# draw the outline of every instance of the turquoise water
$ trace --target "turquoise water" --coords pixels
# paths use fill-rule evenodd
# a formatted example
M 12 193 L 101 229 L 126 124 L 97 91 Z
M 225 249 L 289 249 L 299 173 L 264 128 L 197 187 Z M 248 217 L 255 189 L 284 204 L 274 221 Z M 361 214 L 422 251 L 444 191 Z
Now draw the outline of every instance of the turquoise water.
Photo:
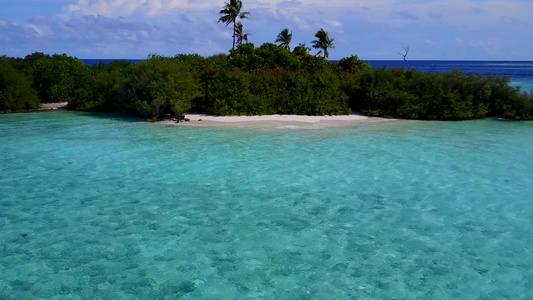
M 511 81 L 510 86 L 517 86 L 521 88 L 521 92 L 522 91 L 529 93 L 533 93 L 533 81 L 529 82 L 525 81 L 521 82 L 520 81 L 516 82 L 512 82 Z
M 532 299 L 533 291 L 533 123 L 491 120 L 456 122 L 389 121 L 364 125 L 355 129 L 329 129 L 313 130 L 168 127 L 131 120 L 68 112 L 0 115 L 0 299 Z

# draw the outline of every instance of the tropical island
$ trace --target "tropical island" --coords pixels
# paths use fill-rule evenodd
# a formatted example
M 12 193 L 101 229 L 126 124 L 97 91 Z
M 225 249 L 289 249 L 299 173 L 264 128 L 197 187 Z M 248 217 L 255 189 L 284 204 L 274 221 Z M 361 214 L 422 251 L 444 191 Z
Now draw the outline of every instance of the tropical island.
M 60 23 L 69 33 L 56 29 L 31 43 L 18 43 L 14 23 L 0 18 L 1 39 L 15 42 L 1 49 L 21 58 L 0 56 L 0 113 L 56 109 L 65 105 L 72 111 L 0 114 L 0 299 L 288 299 L 529 299 L 533 289 L 533 158 L 533 122 L 513 121 L 533 118 L 532 97 L 513 85 L 533 91 L 533 61 L 454 61 L 429 61 L 364 61 L 355 55 L 331 62 L 342 51 L 340 29 L 315 26 L 303 45 L 296 26 L 280 25 L 254 45 L 259 32 L 248 30 L 247 14 L 239 0 L 229 0 L 218 17 L 208 1 L 155 1 L 67 0 L 83 9 L 140 6 L 130 17 L 92 18 L 83 14 Z M 152 54 L 146 60 L 124 61 L 76 59 L 78 45 L 87 45 L 88 51 L 122 56 L 133 46 L 155 45 L 174 40 L 177 34 L 197 35 L 199 43 L 219 46 L 220 37 L 230 52 L 206 57 L 190 53 L 168 57 Z M 277 1 L 286 5 L 302 4 L 294 12 L 327 23 L 341 13 L 355 20 L 354 8 L 362 2 L 330 1 Z M 445 11 L 452 22 L 471 16 L 478 25 L 481 17 L 470 2 L 412 1 L 412 6 Z M 150 27 L 172 20 L 179 21 L 124 45 L 127 33 L 108 49 L 92 42 L 96 36 L 105 44 L 106 37 L 139 30 L 144 19 Z M 502 3 L 477 1 L 476 7 L 487 8 L 485 29 L 493 31 L 509 10 L 496 14 Z M 210 32 L 216 39 L 200 35 L 204 20 L 234 35 Z M 384 1 L 375 1 L 368 15 L 403 6 Z M 170 9 L 177 4 L 210 9 L 182 22 L 175 18 L 196 13 L 198 9 Z M 158 6 L 166 13 L 140 19 L 148 5 Z M 512 11 L 524 11 L 518 21 L 527 20 L 530 4 L 514 5 Z M 517 58 L 528 49 L 501 48 L 501 52 Z M 47 47 L 72 52 L 68 54 L 30 53 Z M 118 29 L 108 33 L 90 26 L 101 22 Z M 510 78 L 470 74 L 470 70 L 510 75 Z M 27 1 L 12 1 L 6 11 L 11 15 L 10 5 L 30 10 Z M 494 34 L 508 34 L 513 26 L 520 32 L 515 22 Z M 395 44 L 375 42 L 374 52 Z M 433 120 L 477 120 L 467 121 L 405 121 L 397 118 Z M 28 21 L 19 27 L 35 37 Z M 39 24 L 52 24 L 53 20 L 37 17 Z M 486 34 L 477 25 L 471 34 Z M 439 18 L 430 28 L 446 25 Z M 259 8 L 273 2 L 253 2 Z M 359 33 L 369 28 L 353 26 Z M 175 32 L 159 35 L 171 27 Z M 87 37 L 74 35 L 86 31 Z
M 183 119 L 186 112 L 220 116 L 289 114 L 318 116 L 331 115 L 346 115 L 356 111 L 364 115 L 392 118 L 434 120 L 458 120 L 491 117 L 525 120 L 533 120 L 533 96 L 509 85 L 509 78 L 469 74 L 457 70 L 447 73 L 429 73 L 407 68 L 374 68 L 356 56 L 346 57 L 337 62 L 328 61 L 329 49 L 334 48 L 333 40 L 323 28 L 317 31 L 311 47 L 320 51 L 315 55 L 310 53 L 312 49 L 302 44 L 291 49 L 292 34 L 288 28 L 281 31 L 273 43 L 265 43 L 258 47 L 248 41 L 248 36 L 239 20 L 247 18 L 250 14 L 242 10 L 242 0 L 230 0 L 220 12 L 220 22 L 232 27 L 233 48 L 228 53 L 205 57 L 195 54 L 179 54 L 173 57 L 165 57 L 153 54 L 139 63 L 123 61 L 87 66 L 77 58 L 62 54 L 49 55 L 37 52 L 23 58 L 0 57 L 0 112 L 12 112 L 37 109 L 44 103 L 68 102 L 68 109 L 82 111 L 128 112 L 153 121 L 169 118 Z

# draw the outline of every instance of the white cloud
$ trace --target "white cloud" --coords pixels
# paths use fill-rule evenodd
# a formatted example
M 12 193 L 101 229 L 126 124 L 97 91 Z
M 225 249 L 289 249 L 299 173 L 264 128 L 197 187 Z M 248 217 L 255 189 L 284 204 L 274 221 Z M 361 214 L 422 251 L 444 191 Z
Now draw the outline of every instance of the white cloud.
M 500 43 L 496 39 L 480 40 L 473 39 L 468 42 L 470 47 L 479 48 L 481 48 L 487 52 L 492 53 L 497 52 L 500 48 Z
M 327 1 L 319 0 L 303 0 L 299 1 L 275 0 L 263 0 L 261 1 L 244 1 L 243 10 L 248 11 L 264 9 L 274 14 L 290 14 L 300 19 L 304 19 L 302 15 L 310 14 L 335 15 L 335 13 L 351 12 L 360 20 L 371 22 L 390 22 L 391 16 L 397 19 L 395 24 L 400 25 L 404 22 L 435 22 L 471 26 L 485 26 L 493 23 L 495 19 L 508 20 L 511 15 L 514 22 L 528 22 L 533 8 L 533 1 L 529 2 L 514 0 L 509 1 L 489 0 L 481 2 L 477 0 L 467 0 L 463 1 L 455 0 L 427 1 L 375 0 L 331 0 Z M 64 10 L 66 16 L 100 15 L 111 17 L 127 17 L 135 14 L 150 17 L 195 11 L 217 11 L 223 7 L 225 0 L 77 0 L 76 4 L 68 5 Z M 305 22 L 299 25 L 305 27 Z
M 147 0 L 82 0 L 78 0 L 78 3 L 73 5 L 69 5 L 64 8 L 67 16 L 83 16 L 87 15 L 118 16 L 129 16 L 131 15 L 147 2 Z
M 278 18 L 284 21 L 286 27 L 290 27 L 295 29 L 298 30 L 304 31 L 308 31 L 312 30 L 312 26 L 306 21 L 303 20 L 296 15 L 292 13 L 286 9 L 278 9 L 274 15 L 275 18 Z
M 324 21 L 326 23 L 328 28 L 331 28 L 331 30 L 338 30 L 343 28 L 343 24 L 340 22 L 341 21 L 328 19 Z
M 244 10 L 252 13 L 251 18 L 244 20 L 245 30 L 251 34 L 251 41 L 258 45 L 267 42 L 273 42 L 280 30 L 286 27 L 293 31 L 293 43 L 305 42 L 309 44 L 318 28 L 324 28 L 335 41 L 336 49 L 330 53 L 334 59 L 355 53 L 364 59 L 373 58 L 398 58 L 395 50 L 399 44 L 410 44 L 414 55 L 420 55 L 424 58 L 477 58 L 482 59 L 503 58 L 515 48 L 521 54 L 520 59 L 531 59 L 532 48 L 531 41 L 520 37 L 530 35 L 530 13 L 533 9 L 533 1 L 462 0 L 328 0 L 243 0 Z M 57 18 L 35 18 L 25 22 L 0 20 L 0 41 L 6 54 L 25 55 L 35 50 L 49 52 L 64 52 L 81 57 L 124 57 L 141 58 L 153 52 L 163 55 L 195 52 L 206 55 L 227 51 L 231 46 L 231 28 L 217 22 L 219 17 L 218 12 L 227 0 L 71 0 L 72 4 L 63 8 Z
M 25 27 L 34 32 L 37 37 L 42 37 L 44 36 L 44 32 L 39 27 L 34 24 L 28 23 L 29 24 L 25 24 Z

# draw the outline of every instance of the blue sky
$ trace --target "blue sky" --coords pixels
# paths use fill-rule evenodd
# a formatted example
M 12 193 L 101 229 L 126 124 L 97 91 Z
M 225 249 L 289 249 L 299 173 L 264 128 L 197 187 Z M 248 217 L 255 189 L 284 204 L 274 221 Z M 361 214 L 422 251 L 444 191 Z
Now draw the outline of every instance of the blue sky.
M 401 59 L 399 53 L 408 45 L 410 49 L 407 59 L 506 60 L 533 60 L 533 0 L 300 0 L 278 1 L 274 0 L 243 0 L 243 10 L 251 12 L 251 18 L 243 20 L 245 32 L 250 34 L 250 41 L 257 46 L 265 42 L 273 42 L 280 31 L 286 27 L 293 31 L 293 47 L 303 42 L 309 46 L 317 30 L 323 27 L 334 39 L 335 49 L 330 50 L 330 59 L 336 59 L 355 54 L 364 59 Z M 196 53 L 206 56 L 228 51 L 232 44 L 231 29 L 218 22 L 218 13 L 226 0 L 3 0 L 0 12 L 0 55 L 23 57 L 31 52 L 64 53 L 81 58 L 146 58 L 150 53 L 171 56 L 180 53 Z

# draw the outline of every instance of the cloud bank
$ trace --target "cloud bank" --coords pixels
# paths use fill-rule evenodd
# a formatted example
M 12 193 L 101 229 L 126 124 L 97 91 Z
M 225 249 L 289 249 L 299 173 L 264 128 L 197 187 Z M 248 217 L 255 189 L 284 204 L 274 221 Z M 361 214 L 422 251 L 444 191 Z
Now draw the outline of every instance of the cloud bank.
M 533 1 L 515 0 L 504 1 L 454 0 L 437 1 L 433 0 L 332 0 L 328 1 L 306 0 L 293 0 L 283 1 L 273 0 L 249 1 L 243 0 L 244 10 L 252 12 L 251 18 L 243 21 L 246 32 L 251 33 L 251 41 L 257 45 L 274 41 L 277 34 L 286 27 L 293 31 L 293 45 L 303 42 L 309 44 L 318 29 L 325 28 L 336 41 L 336 48 L 331 51 L 331 57 L 335 59 L 357 53 L 362 59 L 400 59 L 396 53 L 406 45 L 410 45 L 410 59 L 491 59 L 526 60 L 533 59 L 530 13 L 533 9 Z M 3 53 L 12 56 L 23 56 L 35 51 L 51 53 L 66 53 L 83 58 L 144 58 L 149 54 L 174 55 L 178 53 L 198 53 L 202 55 L 209 55 L 227 51 L 231 46 L 231 29 L 218 22 L 218 12 L 224 4 L 222 0 L 78 0 L 57 7 L 57 13 L 52 16 L 32 16 L 24 21 L 16 21 L 0 14 L 0 41 Z M 54 2 L 43 0 L 43 5 Z

